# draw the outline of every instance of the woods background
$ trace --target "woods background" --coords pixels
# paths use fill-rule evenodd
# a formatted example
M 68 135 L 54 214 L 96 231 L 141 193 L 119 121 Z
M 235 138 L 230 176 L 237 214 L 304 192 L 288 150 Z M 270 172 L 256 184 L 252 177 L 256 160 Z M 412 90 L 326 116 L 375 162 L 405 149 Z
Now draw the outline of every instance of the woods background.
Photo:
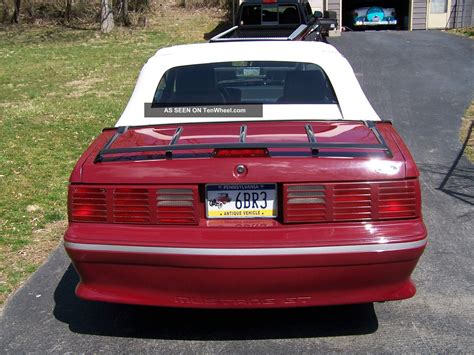
M 106 33 L 112 31 L 115 25 L 128 26 L 146 26 L 148 15 L 158 11 L 163 7 L 172 5 L 189 8 L 216 7 L 227 11 L 232 5 L 232 0 L 1 0 L 0 19 L 2 25 L 15 25 L 20 23 L 45 24 L 76 24 L 101 26 L 101 30 Z

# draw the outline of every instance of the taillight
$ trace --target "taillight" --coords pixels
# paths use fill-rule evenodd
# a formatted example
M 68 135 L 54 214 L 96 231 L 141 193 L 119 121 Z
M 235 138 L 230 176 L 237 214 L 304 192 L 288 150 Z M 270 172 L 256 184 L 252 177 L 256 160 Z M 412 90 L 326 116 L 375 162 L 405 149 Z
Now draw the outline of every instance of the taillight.
M 70 211 L 69 215 L 71 221 L 80 222 L 107 222 L 107 216 L 106 191 L 104 188 L 95 188 L 73 187 L 70 192 Z
M 243 149 L 239 148 L 240 149 L 215 149 L 213 156 L 217 158 L 231 158 L 252 157 L 268 157 L 269 153 L 268 149 L 264 148 L 247 149 Z
M 197 186 L 170 187 L 160 186 L 153 186 L 140 188 L 118 187 L 105 187 L 89 188 L 71 185 L 69 195 L 69 213 L 70 221 L 77 222 L 115 223 L 132 224 L 144 224 L 148 225 L 159 224 L 197 224 L 199 220 L 198 211 L 198 197 Z
M 147 189 L 133 188 L 116 188 L 118 189 L 113 189 L 112 212 L 113 223 L 122 223 L 151 224 L 151 214 L 149 197 L 149 193 Z
M 293 185 L 285 187 L 284 199 L 286 202 L 285 216 L 287 221 L 296 222 L 306 222 L 323 221 L 327 220 L 326 191 L 325 186 L 321 185 Z
M 320 184 L 285 184 L 283 188 L 284 200 L 284 223 L 305 223 L 351 221 L 381 220 L 415 218 L 421 216 L 421 198 L 418 180 L 405 180 L 407 181 L 386 182 L 347 183 Z
M 379 204 L 378 208 L 379 218 L 382 219 L 410 218 L 417 217 L 420 213 L 419 208 L 420 194 L 418 182 L 412 181 L 404 181 L 388 184 L 381 184 L 379 188 Z
M 333 188 L 333 219 L 337 221 L 350 220 L 368 220 L 372 219 L 372 190 L 371 192 L 372 185 L 364 183 L 362 184 L 336 184 Z
M 157 190 L 157 222 L 161 224 L 196 224 L 197 220 L 196 209 L 196 191 L 190 188 L 162 188 Z

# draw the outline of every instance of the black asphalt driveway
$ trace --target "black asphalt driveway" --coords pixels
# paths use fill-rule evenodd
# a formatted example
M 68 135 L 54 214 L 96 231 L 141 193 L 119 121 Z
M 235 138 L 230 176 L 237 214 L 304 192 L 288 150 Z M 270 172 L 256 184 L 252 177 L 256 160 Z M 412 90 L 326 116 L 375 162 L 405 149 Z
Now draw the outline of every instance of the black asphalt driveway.
M 73 292 L 78 279 L 62 249 L 56 250 L 47 262 L 8 302 L 0 319 L 0 352 L 143 352 L 181 352 L 303 353 L 332 351 L 355 352 L 408 352 L 431 353 L 474 352 L 474 287 L 473 264 L 474 214 L 474 166 L 461 156 L 462 146 L 458 140 L 460 117 L 472 98 L 474 89 L 474 41 L 439 32 L 383 32 L 347 33 L 331 41 L 351 62 L 367 95 L 381 117 L 392 120 L 410 148 L 421 170 L 425 218 L 429 231 L 430 243 L 414 275 L 419 293 L 410 300 L 377 304 L 290 310 L 241 311 L 207 311 L 163 309 L 85 302 L 76 298 Z

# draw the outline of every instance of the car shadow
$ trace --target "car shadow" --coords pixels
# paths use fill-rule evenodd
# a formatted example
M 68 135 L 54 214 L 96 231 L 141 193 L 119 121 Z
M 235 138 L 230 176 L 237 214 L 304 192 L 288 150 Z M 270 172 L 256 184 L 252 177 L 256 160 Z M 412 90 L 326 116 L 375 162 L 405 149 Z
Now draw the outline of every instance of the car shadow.
M 459 163 L 464 153 L 471 138 L 473 129 L 473 124 L 471 124 L 461 149 L 445 177 L 438 188 L 440 190 L 466 203 L 474 206 L 474 169 L 472 165 L 469 167 L 461 167 Z
M 322 337 L 367 334 L 374 333 L 379 327 L 373 304 L 342 306 L 271 310 L 211 310 L 177 309 L 113 304 L 83 301 L 75 296 L 74 291 L 79 279 L 71 264 L 60 281 L 54 293 L 55 308 L 53 313 L 56 319 L 69 325 L 69 329 L 75 333 L 106 336 L 182 340 L 239 340 Z
M 436 189 L 466 204 L 474 206 L 474 165 L 468 162 L 467 159 L 462 159 L 467 146 L 471 139 L 473 128 L 473 124 L 471 124 L 469 128 L 468 133 L 458 154 L 449 168 L 438 164 L 426 164 L 422 163 L 418 164 L 421 171 L 431 174 L 436 177 L 442 177 L 442 180 Z

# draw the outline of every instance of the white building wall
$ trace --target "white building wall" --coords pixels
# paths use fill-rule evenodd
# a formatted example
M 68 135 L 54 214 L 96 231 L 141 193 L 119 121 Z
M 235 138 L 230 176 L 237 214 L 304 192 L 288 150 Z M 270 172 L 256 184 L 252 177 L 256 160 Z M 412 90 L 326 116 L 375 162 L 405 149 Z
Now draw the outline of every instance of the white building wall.
M 320 11 L 324 11 L 324 0 L 309 0 L 309 2 L 313 11 L 313 12 L 317 10 Z

